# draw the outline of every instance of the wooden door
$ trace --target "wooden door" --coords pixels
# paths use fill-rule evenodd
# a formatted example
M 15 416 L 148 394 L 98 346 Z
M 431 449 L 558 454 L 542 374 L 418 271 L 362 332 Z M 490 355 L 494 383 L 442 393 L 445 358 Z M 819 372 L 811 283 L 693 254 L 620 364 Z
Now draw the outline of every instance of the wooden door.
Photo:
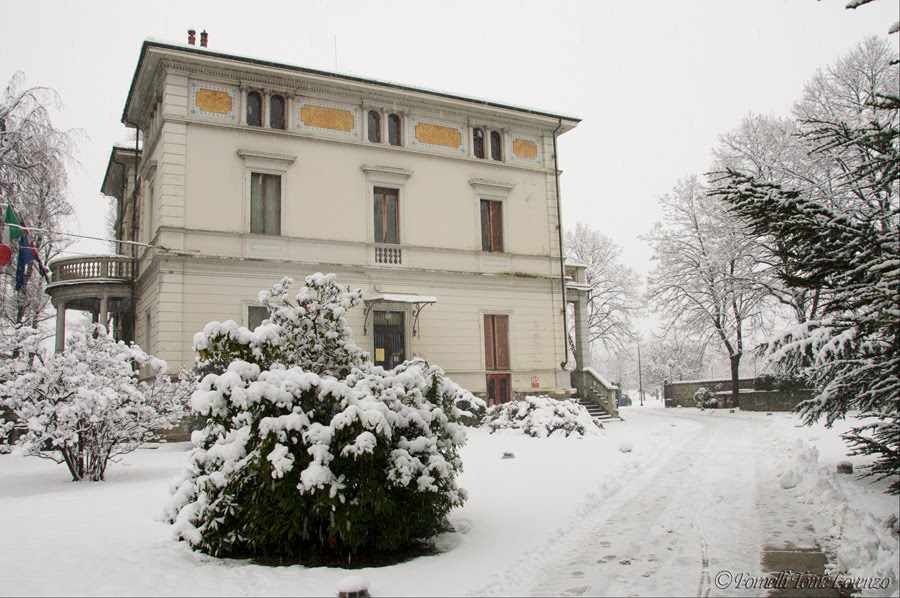
M 510 370 L 509 331 L 509 320 L 508 315 L 484 314 L 485 352 L 485 369 L 492 373 L 486 374 L 487 399 L 488 406 L 509 401 L 511 396 L 510 379 L 510 373 L 496 373 Z
M 488 406 L 491 406 L 509 401 L 510 399 L 510 374 L 486 374 L 487 392 L 486 402 Z
M 374 329 L 375 353 L 374 358 L 375 364 L 388 369 L 394 368 L 406 359 L 405 346 L 405 312 L 377 311 L 374 314 Z

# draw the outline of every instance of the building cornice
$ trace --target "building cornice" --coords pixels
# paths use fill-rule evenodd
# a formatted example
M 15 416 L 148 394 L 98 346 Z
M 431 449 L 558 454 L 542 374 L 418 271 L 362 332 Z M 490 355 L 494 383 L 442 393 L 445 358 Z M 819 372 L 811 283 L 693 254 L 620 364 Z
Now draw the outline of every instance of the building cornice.
M 429 111 L 438 108 L 445 112 L 454 112 L 457 118 L 471 117 L 474 113 L 498 121 L 508 120 L 511 126 L 525 126 L 529 128 L 552 128 L 562 124 L 561 132 L 575 127 L 580 122 L 579 118 L 457 95 L 441 91 L 427 90 L 399 84 L 215 52 L 195 47 L 148 41 L 144 42 L 131 84 L 122 119 L 125 124 L 131 123 L 129 114 L 137 101 L 136 96 L 146 93 L 146 85 L 143 81 L 145 67 L 158 75 L 159 62 L 188 74 L 201 73 L 237 84 L 255 83 L 279 88 L 287 92 L 293 91 L 299 95 L 321 93 L 354 99 L 354 103 L 366 102 L 398 104 L 409 110 L 418 109 Z

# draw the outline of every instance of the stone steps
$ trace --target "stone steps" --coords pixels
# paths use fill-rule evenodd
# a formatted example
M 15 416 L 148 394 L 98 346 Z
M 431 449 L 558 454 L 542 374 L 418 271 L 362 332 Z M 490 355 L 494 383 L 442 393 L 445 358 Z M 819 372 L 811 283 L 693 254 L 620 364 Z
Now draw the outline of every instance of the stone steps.
M 613 419 L 613 416 L 599 405 L 591 400 L 580 397 L 575 397 L 575 401 L 580 405 L 584 407 L 593 418 L 598 420 L 605 421 Z

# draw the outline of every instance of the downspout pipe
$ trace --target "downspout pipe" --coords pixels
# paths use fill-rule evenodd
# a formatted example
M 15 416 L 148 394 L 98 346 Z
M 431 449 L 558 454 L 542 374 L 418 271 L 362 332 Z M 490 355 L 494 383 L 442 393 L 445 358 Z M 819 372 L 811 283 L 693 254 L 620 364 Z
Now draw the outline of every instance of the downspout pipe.
M 560 171 L 558 167 L 558 158 L 557 135 L 562 126 L 562 119 L 559 118 L 557 127 L 553 130 L 553 157 L 557 204 L 558 228 L 560 275 L 563 322 L 563 335 L 564 359 L 560 366 L 564 370 L 569 360 L 568 323 L 567 312 L 566 291 L 565 270 L 564 265 L 565 257 L 564 252 L 562 219 L 560 185 L 559 179 Z

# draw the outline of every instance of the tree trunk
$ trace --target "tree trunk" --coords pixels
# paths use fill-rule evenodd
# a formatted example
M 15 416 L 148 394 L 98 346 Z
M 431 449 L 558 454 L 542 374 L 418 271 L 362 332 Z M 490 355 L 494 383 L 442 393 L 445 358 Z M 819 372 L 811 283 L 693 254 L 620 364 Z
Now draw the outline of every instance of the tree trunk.
M 740 407 L 739 388 L 739 364 L 742 356 L 741 352 L 730 356 L 731 381 L 732 383 L 732 402 L 734 407 Z

